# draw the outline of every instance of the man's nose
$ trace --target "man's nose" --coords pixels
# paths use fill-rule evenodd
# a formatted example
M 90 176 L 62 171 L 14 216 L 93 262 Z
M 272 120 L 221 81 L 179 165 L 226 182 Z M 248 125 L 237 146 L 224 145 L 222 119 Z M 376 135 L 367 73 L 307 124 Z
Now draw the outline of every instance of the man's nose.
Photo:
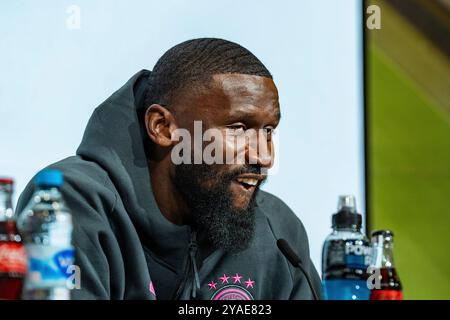
M 268 168 L 272 167 L 274 158 L 273 146 L 272 142 L 265 139 L 258 139 L 258 143 L 250 143 L 246 151 L 246 157 L 247 163 L 251 165 L 254 164 L 258 165 L 263 168 Z

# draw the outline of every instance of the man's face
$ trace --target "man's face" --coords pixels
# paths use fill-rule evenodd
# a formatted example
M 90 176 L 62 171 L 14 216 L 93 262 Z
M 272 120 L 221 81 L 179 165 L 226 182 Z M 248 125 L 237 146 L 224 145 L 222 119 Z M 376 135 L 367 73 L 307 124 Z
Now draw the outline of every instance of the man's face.
M 203 132 L 211 128 L 222 134 L 215 137 L 223 152 L 222 159 L 228 161 L 224 164 L 188 164 L 174 165 L 173 182 L 192 211 L 194 221 L 205 229 L 214 245 L 229 251 L 240 251 L 247 246 L 253 235 L 255 198 L 260 186 L 266 178 L 265 172 L 273 163 L 273 152 L 272 131 L 277 127 L 280 117 L 280 112 L 277 89 L 271 79 L 263 77 L 239 74 L 215 74 L 210 88 L 201 93 L 187 95 L 186 101 L 178 101 L 175 116 L 178 127 L 188 129 L 194 138 L 194 121 L 201 121 Z M 257 134 L 248 136 L 256 139 L 256 144 L 241 139 L 249 132 Z M 211 142 L 203 142 L 201 150 Z M 193 149 L 192 154 L 197 151 Z

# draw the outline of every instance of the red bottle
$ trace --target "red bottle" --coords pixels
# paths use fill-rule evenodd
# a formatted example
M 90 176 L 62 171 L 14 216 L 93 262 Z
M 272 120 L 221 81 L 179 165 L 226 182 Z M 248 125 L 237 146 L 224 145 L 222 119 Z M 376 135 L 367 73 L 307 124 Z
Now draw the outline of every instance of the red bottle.
M 373 300 L 403 300 L 402 286 L 395 267 L 393 257 L 393 233 L 388 230 L 380 230 L 372 233 L 373 257 L 372 263 L 375 268 L 378 269 L 380 275 L 378 286 L 372 289 L 370 299 Z
M 16 222 L 12 205 L 13 180 L 8 178 L 0 178 L 0 299 L 20 299 L 24 279 L 26 274 L 27 266 L 26 253 L 16 226 Z

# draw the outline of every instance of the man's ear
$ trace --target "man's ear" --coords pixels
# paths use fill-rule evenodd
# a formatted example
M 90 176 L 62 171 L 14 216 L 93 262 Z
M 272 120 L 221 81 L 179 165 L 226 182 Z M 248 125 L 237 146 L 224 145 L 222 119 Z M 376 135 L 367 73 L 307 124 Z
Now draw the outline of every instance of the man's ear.
M 173 144 L 172 137 L 173 132 L 176 130 L 177 126 L 174 118 L 170 111 L 164 107 L 158 104 L 152 104 L 147 110 L 145 116 L 145 122 L 147 134 L 154 143 L 162 147 L 169 147 Z

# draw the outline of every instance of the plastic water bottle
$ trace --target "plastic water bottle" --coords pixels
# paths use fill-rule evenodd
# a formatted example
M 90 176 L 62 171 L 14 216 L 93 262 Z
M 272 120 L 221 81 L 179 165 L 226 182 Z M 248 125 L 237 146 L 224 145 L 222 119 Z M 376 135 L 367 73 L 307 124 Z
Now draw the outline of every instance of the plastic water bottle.
M 46 170 L 40 171 L 34 180 L 36 189 L 28 204 L 20 215 L 18 221 L 18 226 L 26 249 L 28 260 L 28 273 L 25 281 L 22 298 L 36 300 L 70 300 L 71 279 L 71 272 L 74 260 L 74 250 L 71 243 L 72 237 L 72 217 L 63 200 L 60 189 L 63 183 L 63 175 L 59 170 Z
M 367 237 L 361 232 L 362 216 L 356 212 L 356 205 L 354 196 L 340 196 L 338 203 L 338 212 L 332 216 L 332 225 L 333 231 L 326 239 L 323 247 L 322 262 L 322 277 L 324 298 L 328 300 L 368 300 L 370 297 L 370 290 L 367 285 L 367 280 L 368 276 L 367 269 L 371 262 L 371 248 Z

